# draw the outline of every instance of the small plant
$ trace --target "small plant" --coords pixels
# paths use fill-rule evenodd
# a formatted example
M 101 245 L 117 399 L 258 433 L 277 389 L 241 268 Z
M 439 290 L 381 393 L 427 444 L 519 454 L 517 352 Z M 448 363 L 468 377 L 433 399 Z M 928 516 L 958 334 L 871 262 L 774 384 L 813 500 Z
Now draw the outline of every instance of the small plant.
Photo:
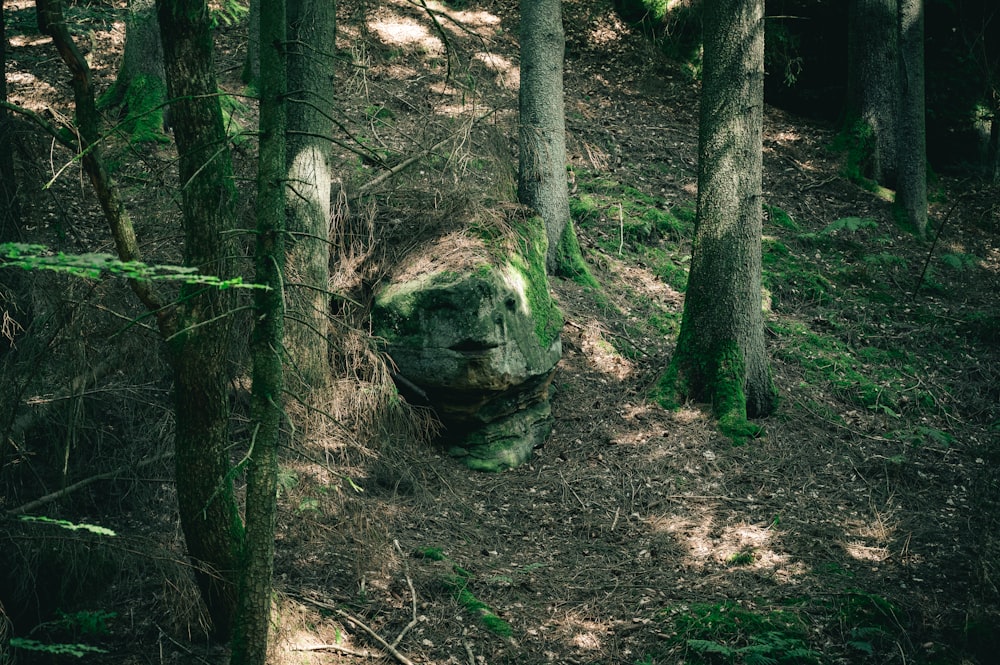
M 767 215 L 767 219 L 773 224 L 779 227 L 795 231 L 799 230 L 799 226 L 787 212 L 776 206 L 764 204 L 763 207 L 764 211 Z
M 733 566 L 742 566 L 752 564 L 755 559 L 755 553 L 751 550 L 746 550 L 733 553 L 726 560 L 726 564 Z
M 808 647 L 805 627 L 797 615 L 787 611 L 778 610 L 764 613 L 755 612 L 730 602 L 718 604 L 700 604 L 672 610 L 671 620 L 675 634 L 671 641 L 685 650 L 686 661 L 693 664 L 710 665 L 716 663 L 738 663 L 744 665 L 773 665 L 819 663 L 821 655 Z
M 845 231 L 849 233 L 853 233 L 866 228 L 875 228 L 878 224 L 872 219 L 852 216 L 838 219 L 826 226 L 821 232 L 822 235 L 830 236 L 840 231 Z
M 76 635 L 93 636 L 101 636 L 109 634 L 107 623 L 110 619 L 117 617 L 117 613 L 100 611 L 79 611 L 71 614 L 59 612 L 60 619 L 58 623 Z
M 951 253 L 945 254 L 940 257 L 942 263 L 956 272 L 963 272 L 974 268 L 979 265 L 979 258 L 974 255 L 962 253 Z

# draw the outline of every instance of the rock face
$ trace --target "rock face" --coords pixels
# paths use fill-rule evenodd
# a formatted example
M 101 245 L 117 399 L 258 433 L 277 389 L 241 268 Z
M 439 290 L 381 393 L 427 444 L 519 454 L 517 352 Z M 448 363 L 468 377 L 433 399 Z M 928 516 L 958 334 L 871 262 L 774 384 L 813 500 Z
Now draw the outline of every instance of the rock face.
M 470 468 L 497 471 L 524 463 L 551 432 L 549 388 L 556 364 L 561 356 L 561 316 L 551 299 L 538 260 L 544 261 L 544 252 L 530 256 L 513 255 L 501 265 L 485 256 L 478 266 L 459 269 L 437 269 L 390 284 L 377 295 L 373 316 L 375 333 L 386 340 L 387 350 L 403 378 L 423 391 L 445 426 L 444 435 L 450 454 L 463 458 Z

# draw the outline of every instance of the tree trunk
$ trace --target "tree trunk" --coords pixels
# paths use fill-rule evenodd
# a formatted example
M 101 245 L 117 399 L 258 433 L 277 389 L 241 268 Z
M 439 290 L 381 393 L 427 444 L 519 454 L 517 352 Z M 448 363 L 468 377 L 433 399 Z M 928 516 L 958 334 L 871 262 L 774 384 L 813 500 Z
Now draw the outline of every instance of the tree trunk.
M 848 102 L 847 119 L 849 123 L 858 123 L 867 134 L 867 145 L 861 147 L 867 152 L 862 157 L 862 175 L 888 187 L 895 187 L 897 170 L 897 125 L 899 90 L 898 40 L 896 0 L 852 0 L 850 8 L 848 59 Z
M 174 375 L 176 408 L 176 485 L 181 520 L 189 553 L 196 563 L 197 579 L 211 617 L 216 639 L 227 640 L 231 634 L 236 603 L 236 575 L 242 527 L 230 473 L 226 355 L 228 347 L 230 299 L 227 292 L 195 285 L 183 287 L 177 314 L 177 331 L 168 342 Z M 236 202 L 231 160 L 220 107 L 206 0 L 157 0 L 173 129 L 178 151 L 182 199 L 185 265 L 198 268 L 200 272 L 226 277 L 231 275 Z
M 533 209 L 544 220 L 548 244 L 546 263 L 550 274 L 558 270 L 559 248 L 570 219 L 566 170 L 565 127 L 563 85 L 563 66 L 565 42 L 561 14 L 561 0 L 520 0 L 520 21 L 519 160 L 518 197 L 521 203 Z
M 20 208 L 13 157 L 12 126 L 10 115 L 6 108 L 0 106 L 0 242 L 10 242 L 19 240 Z M 7 102 L 6 63 L 6 44 L 4 2 L 0 0 L 0 101 Z
M 163 61 L 163 52 L 154 0 L 131 0 L 126 21 L 126 36 L 121 65 L 115 82 L 99 101 L 99 108 L 120 106 L 127 115 L 121 126 L 134 142 L 155 141 L 165 142 L 170 140 L 164 133 L 166 90 Z
M 261 0 L 249 0 L 247 52 L 241 77 L 243 82 L 255 90 L 258 85 L 260 76 L 260 49 L 259 32 L 261 8 Z M 331 49 L 333 44 L 331 41 Z
M 925 102 L 924 69 L 924 0 L 899 0 L 900 91 L 899 112 L 899 130 L 897 204 L 903 212 L 908 223 L 919 237 L 926 236 L 927 218 Z
M 335 39 L 335 7 L 332 2 L 321 0 L 293 0 L 288 3 L 289 47 L 287 58 L 288 84 L 291 98 L 288 110 L 287 166 L 289 251 L 287 269 L 289 280 L 287 292 L 289 319 L 287 323 L 285 343 L 293 372 L 299 379 L 292 389 L 305 395 L 313 391 L 322 390 L 328 383 L 330 372 L 328 348 L 329 282 L 329 235 L 332 143 L 326 138 L 332 135 L 333 125 L 331 121 L 334 65 L 330 52 Z
M 283 297 L 285 248 L 286 96 L 286 27 L 285 4 L 284 0 L 269 0 L 262 16 L 261 29 L 260 129 L 256 243 L 255 247 L 256 283 L 266 285 L 270 289 L 255 291 L 255 323 L 251 349 L 253 368 L 251 422 L 254 435 L 247 471 L 246 534 L 242 550 L 238 606 L 231 661 L 232 665 L 266 665 L 276 519 L 277 456 L 282 408 L 283 372 L 282 368 L 283 324 L 285 312 Z
M 763 0 L 707 0 L 704 15 L 704 64 L 700 115 L 698 189 L 696 232 L 679 342 L 668 370 L 661 381 L 662 401 L 666 406 L 678 405 L 688 398 L 712 402 L 723 432 L 738 441 L 760 432 L 746 418 L 766 415 L 776 407 L 776 395 L 765 350 L 761 292 L 763 56 Z

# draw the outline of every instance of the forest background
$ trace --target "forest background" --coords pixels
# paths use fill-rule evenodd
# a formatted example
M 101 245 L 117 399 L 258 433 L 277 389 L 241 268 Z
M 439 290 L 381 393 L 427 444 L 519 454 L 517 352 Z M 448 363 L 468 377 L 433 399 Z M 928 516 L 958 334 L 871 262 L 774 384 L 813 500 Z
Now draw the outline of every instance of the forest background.
M 988 4 L 927 2 L 928 145 L 932 226 L 926 242 L 899 225 L 885 191 L 862 178 L 843 127 L 848 23 L 836 3 L 768 3 L 768 108 L 765 120 L 764 281 L 770 299 L 765 330 L 782 404 L 760 440 L 735 448 L 696 405 L 666 413 L 647 398 L 677 339 L 693 228 L 700 62 L 694 10 L 682 2 L 654 22 L 599 2 L 567 3 L 566 115 L 573 216 L 595 285 L 555 279 L 552 286 L 567 321 L 555 400 L 556 430 L 528 466 L 496 476 L 473 476 L 420 437 L 425 426 L 398 409 L 366 331 L 364 308 L 344 307 L 335 320 L 336 421 L 292 411 L 299 426 L 280 457 L 274 660 L 353 662 L 364 648 L 389 652 L 359 626 L 367 625 L 413 662 L 762 662 L 988 662 L 996 647 L 997 278 L 996 197 L 989 138 L 995 57 Z M 166 358 L 159 352 L 125 283 L 32 272 L 19 276 L 33 313 L 5 304 L 4 415 L 5 575 L 1 591 L 10 656 L 29 661 L 35 645 L 73 644 L 94 660 L 146 662 L 164 653 L 213 661 L 227 657 L 207 641 L 207 618 L 185 557 L 168 458 L 173 427 Z M 410 247 L 484 218 L 483 201 L 510 200 L 517 93 L 517 7 L 503 3 L 425 8 L 405 2 L 339 6 L 336 180 L 341 186 L 334 289 L 364 303 L 386 266 Z M 111 250 L 105 222 L 71 155 L 19 120 L 13 147 L 21 196 L 19 239 L 74 254 Z M 104 149 L 151 262 L 179 264 L 175 155 L 169 139 L 141 145 L 114 133 Z M 74 116 L 66 70 L 48 39 L 38 35 L 32 6 L 7 0 L 8 99 L 57 121 Z M 252 220 L 254 174 L 256 109 L 240 79 L 247 43 L 243 10 L 231 4 L 212 8 L 220 84 L 225 88 L 241 219 Z M 114 82 L 123 35 L 123 8 L 96 4 L 67 7 L 70 30 L 86 52 L 99 92 Z M 232 386 L 236 433 L 249 418 L 247 383 Z M 19 518 L 25 513 L 112 529 L 116 536 Z M 230 362 L 247 370 L 239 348 Z

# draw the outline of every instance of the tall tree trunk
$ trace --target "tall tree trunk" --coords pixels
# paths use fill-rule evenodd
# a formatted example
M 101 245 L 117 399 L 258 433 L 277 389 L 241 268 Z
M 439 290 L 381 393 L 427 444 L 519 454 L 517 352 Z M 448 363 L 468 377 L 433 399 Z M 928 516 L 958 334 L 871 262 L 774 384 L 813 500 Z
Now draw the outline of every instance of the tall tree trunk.
M 189 554 L 196 563 L 197 579 L 214 625 L 214 637 L 226 641 L 231 635 L 236 603 L 236 578 L 242 525 L 229 471 L 229 419 L 226 363 L 231 302 L 228 292 L 192 285 L 183 288 L 177 315 L 177 331 L 168 342 L 174 375 L 176 415 L 176 484 L 181 520 Z M 236 202 L 231 160 L 220 107 L 206 0 L 157 0 L 173 129 L 178 151 L 182 198 L 185 264 L 205 273 L 225 277 L 231 275 Z
M 927 222 L 926 158 L 925 100 L 924 69 L 924 0 L 899 0 L 899 14 L 900 78 L 898 171 L 897 204 L 918 236 L 925 237 Z
M 565 42 L 561 14 L 561 0 L 521 0 L 520 9 L 519 165 L 518 196 L 521 203 L 533 209 L 544 220 L 548 244 L 546 263 L 550 274 L 558 270 L 559 249 L 570 220 L 566 166 L 564 97 L 563 92 L 563 67 Z
M 699 127 L 699 155 L 696 233 L 679 341 L 670 366 L 661 381 L 662 402 L 669 407 L 690 399 L 712 402 L 723 432 L 737 440 L 755 435 L 759 429 L 749 424 L 746 418 L 769 414 L 777 404 L 765 349 L 761 293 L 761 208 L 763 83 L 763 0 L 706 0 L 704 15 L 704 64 Z
M 862 175 L 888 187 L 894 187 L 896 183 L 898 136 L 897 124 L 899 93 L 898 38 L 896 0 L 852 0 L 850 8 L 848 55 L 848 123 L 859 123 L 868 133 Z
M 324 0 L 291 0 L 288 4 L 289 46 L 287 57 L 288 84 L 291 100 L 288 109 L 287 165 L 289 250 L 288 263 L 289 286 L 287 290 L 289 319 L 287 323 L 285 344 L 294 374 L 299 380 L 292 388 L 304 395 L 324 388 L 328 383 L 330 371 L 328 350 L 329 282 L 329 239 L 331 171 L 331 142 L 326 138 L 332 135 L 333 128 L 331 120 L 334 68 L 331 52 L 336 30 L 334 3 Z
M 276 519 L 277 449 L 279 441 L 283 382 L 282 358 L 284 310 L 285 206 L 286 112 L 286 21 L 284 0 L 269 0 L 262 15 L 261 27 L 260 132 L 256 243 L 255 248 L 256 282 L 270 288 L 255 291 L 255 323 L 251 349 L 253 368 L 251 415 L 253 441 L 247 469 L 246 532 L 242 553 L 238 608 L 231 660 L 232 665 L 266 665 Z
M 124 130 L 130 134 L 133 141 L 169 141 L 164 132 L 166 89 L 163 61 L 163 52 L 154 0 L 131 0 L 126 21 L 126 36 L 122 59 L 115 83 L 99 101 L 99 107 L 120 106 L 127 116 L 123 123 Z
M 260 73 L 260 48 L 259 33 L 261 9 L 261 0 L 249 0 L 247 53 L 241 78 L 243 82 L 255 90 L 259 83 Z M 333 47 L 332 41 L 329 48 Z
M 0 107 L 0 243 L 18 240 L 20 223 L 20 207 L 17 189 L 13 155 L 12 132 L 12 124 L 7 108 Z M 6 43 L 4 1 L 0 0 L 0 101 L 7 102 L 6 61 Z

